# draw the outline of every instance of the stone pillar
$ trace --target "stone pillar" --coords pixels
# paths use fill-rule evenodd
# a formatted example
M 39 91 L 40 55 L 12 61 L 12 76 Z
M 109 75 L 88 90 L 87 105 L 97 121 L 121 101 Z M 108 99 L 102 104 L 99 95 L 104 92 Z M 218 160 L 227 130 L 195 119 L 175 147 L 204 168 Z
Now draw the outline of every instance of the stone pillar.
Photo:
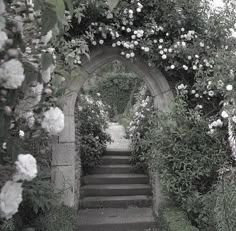
M 174 100 L 173 93 L 172 91 L 169 91 L 162 93 L 158 95 L 154 96 L 154 104 L 155 108 L 156 108 L 161 111 L 164 112 L 171 112 L 171 110 L 173 106 L 173 100 L 172 102 L 173 98 Z
M 55 190 L 62 193 L 61 200 L 64 204 L 70 207 L 75 206 L 75 153 L 76 155 L 75 146 L 75 132 L 74 119 L 74 115 L 65 115 L 65 127 L 59 138 L 59 142 L 53 144 L 52 168 L 52 181 L 54 185 Z

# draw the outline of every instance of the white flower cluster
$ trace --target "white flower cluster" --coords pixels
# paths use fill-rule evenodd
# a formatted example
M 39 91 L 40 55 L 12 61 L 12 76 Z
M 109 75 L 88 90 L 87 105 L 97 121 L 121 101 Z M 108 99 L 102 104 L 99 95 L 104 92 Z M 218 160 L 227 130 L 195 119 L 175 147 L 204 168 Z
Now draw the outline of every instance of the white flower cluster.
M 21 63 L 21 62 L 16 59 L 9 59 L 11 60 L 7 61 L 0 66 L 0 84 L 4 87 L 8 89 L 16 89 L 21 86 L 21 85 L 25 78 L 24 73 L 24 69 Z
M 140 135 L 135 132 L 135 131 L 139 124 L 141 120 L 143 120 L 145 117 L 144 113 L 151 110 L 150 109 L 148 106 L 150 101 L 151 100 L 149 96 L 147 96 L 146 99 L 144 99 L 137 103 L 134 108 L 134 115 L 132 121 L 130 122 L 128 127 L 127 130 L 128 133 L 130 138 L 134 137 L 134 135 Z
M 188 30 L 188 33 L 181 35 L 181 38 L 184 38 L 189 41 L 193 39 L 195 37 L 194 34 L 195 36 L 195 31 L 194 30 L 190 30 L 189 32 Z
M 44 112 L 44 117 L 41 125 L 43 129 L 49 133 L 49 134 L 54 135 L 58 135 L 64 128 L 64 115 L 62 111 L 57 107 L 50 107 L 50 109 L 48 111 Z
M 22 181 L 26 180 L 28 181 L 34 179 L 37 175 L 37 164 L 35 159 L 32 155 L 28 154 L 24 155 L 25 154 L 21 154 L 19 155 L 18 156 L 18 160 L 15 162 L 16 166 L 16 170 L 17 170 L 12 180 L 7 181 L 1 190 L 0 197 L 0 217 L 7 219 L 10 219 L 18 210 L 19 206 L 22 201 L 22 192 L 23 190 L 22 185 L 23 183 L 18 181 Z
M 92 105 L 92 104 L 97 106 L 99 109 L 99 114 L 96 113 L 95 115 L 98 117 L 99 117 L 104 120 L 106 121 L 110 120 L 108 119 L 109 115 L 108 117 L 108 111 L 107 113 L 106 107 L 102 101 L 101 99 L 95 100 L 89 95 L 88 95 L 83 96 L 82 94 L 82 98 L 86 101 L 88 105 Z M 81 111 L 82 111 L 82 107 L 80 106 L 77 108 Z M 99 97 L 102 95 L 99 93 L 97 93 L 97 96 Z M 95 113 L 94 111 L 91 112 Z
M 187 90 L 188 86 L 186 85 L 183 84 L 183 83 L 179 85 L 178 84 L 177 89 L 179 94 L 184 95 L 188 93 L 188 88 Z
M 217 119 L 219 120 L 214 121 L 210 124 L 208 125 L 209 129 L 210 129 L 209 134 L 213 134 L 214 133 L 216 128 L 224 126 L 223 125 L 223 123 L 221 119 Z
M 23 187 L 22 189 L 22 183 L 20 183 L 12 181 L 7 181 L 1 190 L 0 197 L 0 216 L 3 218 L 9 219 L 12 218 L 13 215 L 18 212 L 18 208 L 23 199 L 22 196 Z
M 32 155 L 28 154 L 19 154 L 18 156 L 18 160 L 15 162 L 17 171 L 13 178 L 14 178 L 15 181 L 22 180 L 30 181 L 34 179 L 37 175 L 37 164 L 36 160 Z
M 143 6 L 139 1 L 137 4 L 138 6 L 136 10 L 139 14 L 142 10 Z

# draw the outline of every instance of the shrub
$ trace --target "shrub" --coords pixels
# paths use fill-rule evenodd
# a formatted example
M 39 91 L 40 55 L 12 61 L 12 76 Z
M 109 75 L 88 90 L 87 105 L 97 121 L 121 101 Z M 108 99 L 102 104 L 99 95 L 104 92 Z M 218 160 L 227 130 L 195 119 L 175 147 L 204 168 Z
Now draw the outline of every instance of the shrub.
M 144 161 L 149 168 L 153 171 L 158 171 L 160 175 L 161 184 L 180 205 L 184 208 L 192 222 L 204 230 L 210 230 L 212 216 L 211 212 L 213 204 L 208 201 L 214 185 L 217 181 L 218 175 L 218 171 L 224 163 L 230 161 L 230 152 L 227 143 L 225 130 L 222 128 L 221 132 L 209 133 L 208 123 L 204 117 L 197 111 L 187 109 L 185 102 L 181 98 L 177 98 L 173 112 L 168 114 L 163 114 L 155 112 L 149 114 L 145 120 L 141 120 L 138 129 L 134 130 L 136 135 L 139 131 L 142 135 L 138 142 L 135 138 L 132 143 L 135 151 L 141 153 L 137 157 L 136 161 Z
M 202 194 L 209 192 L 216 181 L 218 176 L 218 171 L 225 162 L 230 160 L 230 151 L 227 145 L 226 135 L 224 131 L 215 133 L 212 135 L 209 134 L 208 123 L 198 112 L 187 109 L 185 104 L 181 99 L 177 99 L 174 112 L 169 115 L 156 116 L 156 121 L 155 132 L 151 131 L 153 136 L 152 140 L 154 145 L 152 144 L 151 153 L 157 160 L 153 166 L 151 166 L 159 170 L 161 179 L 168 190 L 178 201 L 185 202 L 187 197 L 193 193 L 198 192 Z
M 197 228 L 192 226 L 191 223 L 188 218 L 186 213 L 182 210 L 176 207 L 172 206 L 172 207 L 163 208 L 163 210 L 160 214 L 160 218 L 161 228 L 162 231 L 198 231 L 198 229 Z
M 57 230 L 66 231 L 73 231 L 75 230 L 76 218 L 76 213 L 75 209 L 64 206 L 58 206 L 53 208 L 49 211 L 50 212 L 39 217 L 35 223 L 35 231 L 53 231 Z
M 154 111 L 151 98 L 144 95 L 140 98 L 135 106 L 134 112 L 133 119 L 129 124 L 128 128 L 127 129 L 127 134 L 132 141 L 131 145 L 132 147 L 132 162 L 135 166 L 136 168 L 141 169 L 145 172 L 148 168 L 148 153 L 151 147 L 151 142 L 147 139 L 146 135 L 148 131 L 152 126 L 151 123 L 152 123 L 152 119 L 150 119 L 150 115 L 154 114 Z
M 236 205 L 236 169 L 232 167 L 227 167 L 229 168 L 224 168 L 222 169 L 218 184 L 216 186 L 215 193 L 216 201 L 214 211 L 214 216 L 217 229 L 217 231 L 231 231 L 236 230 L 236 209 L 235 211 Z
M 34 222 L 37 218 L 37 217 L 43 215 L 41 214 L 45 214 L 58 204 L 59 195 L 54 192 L 53 186 L 50 182 L 50 175 L 45 172 L 42 170 L 34 180 L 34 181 L 24 183 L 23 200 L 19 208 L 19 210 L 16 216 L 15 222 L 17 229 L 21 230 L 26 227 L 31 226 L 33 226 Z
M 111 106 L 109 109 L 109 115 L 111 118 L 124 113 L 129 106 L 133 104 L 135 100 L 134 95 L 138 90 L 142 82 L 142 81 L 135 73 L 130 71 L 130 69 L 125 66 L 119 61 L 114 61 L 99 70 L 91 80 L 87 84 L 87 88 L 85 85 L 85 91 L 88 87 L 87 92 L 95 98 L 98 91 L 101 95 L 101 98 L 104 103 Z
M 77 126 L 76 131 L 78 138 L 77 146 L 80 153 L 81 160 L 83 169 L 86 174 L 89 169 L 94 167 L 100 163 L 100 159 L 102 155 L 106 149 L 106 143 L 110 141 L 110 136 L 104 132 L 107 127 L 107 121 L 108 119 L 105 106 L 100 100 L 96 101 L 89 96 L 81 95 L 77 104 L 76 121 L 77 119 L 76 126 Z

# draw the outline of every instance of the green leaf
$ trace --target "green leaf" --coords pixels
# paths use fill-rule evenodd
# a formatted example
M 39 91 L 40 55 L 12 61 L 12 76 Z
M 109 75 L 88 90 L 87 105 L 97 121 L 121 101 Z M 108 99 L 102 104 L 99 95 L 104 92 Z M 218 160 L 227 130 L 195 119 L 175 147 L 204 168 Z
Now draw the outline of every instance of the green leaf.
M 112 11 L 118 4 L 119 2 L 119 0 L 108 0 L 107 2 L 110 10 Z
M 57 15 L 55 6 L 51 4 L 47 3 L 45 3 L 46 5 L 42 13 L 42 35 L 46 35 L 48 31 L 49 31 L 54 28 L 57 23 Z

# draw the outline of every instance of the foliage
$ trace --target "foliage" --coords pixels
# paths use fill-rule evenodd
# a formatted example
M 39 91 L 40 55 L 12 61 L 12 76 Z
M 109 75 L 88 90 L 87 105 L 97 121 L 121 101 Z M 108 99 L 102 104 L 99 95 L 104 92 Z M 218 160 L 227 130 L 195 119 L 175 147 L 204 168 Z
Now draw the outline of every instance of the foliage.
M 15 222 L 16 227 L 21 230 L 26 226 L 32 226 L 34 225 L 34 221 L 36 220 L 38 216 L 41 216 L 48 213 L 48 211 L 58 204 L 59 195 L 61 195 L 58 193 L 56 194 L 53 189 L 53 185 L 50 182 L 50 175 L 46 174 L 45 170 L 49 171 L 45 168 L 37 177 L 34 181 L 24 183 L 23 200 L 19 208 L 19 210 L 17 214 L 17 218 Z
M 101 96 L 102 101 L 111 107 L 109 110 L 109 117 L 117 119 L 117 116 L 122 114 L 126 112 L 128 107 L 129 109 L 135 101 L 134 94 L 137 93 L 138 89 L 143 81 L 139 77 L 119 61 L 118 60 L 110 63 L 101 68 L 93 74 L 93 75 L 86 83 L 83 88 L 85 92 L 87 92 L 95 98 L 98 92 Z
M 75 229 L 75 225 L 77 216 L 76 213 L 75 209 L 64 206 L 58 206 L 54 207 L 47 213 L 42 216 L 38 217 L 37 221 L 35 223 L 36 228 L 34 229 L 37 231 L 53 231 L 57 230 L 68 231 L 74 231 Z
M 127 132 L 130 139 L 131 137 L 132 143 L 131 142 L 132 150 L 132 162 L 135 166 L 135 167 L 144 170 L 142 171 L 147 171 L 148 167 L 148 153 L 150 149 L 151 141 L 147 140 L 145 136 L 148 131 L 152 126 L 152 119 L 150 119 L 150 115 L 155 112 L 154 111 L 153 107 L 152 102 L 148 96 L 146 100 L 142 100 L 142 102 L 137 108 L 132 121 L 129 124 L 129 126 Z
M 14 219 L 8 219 L 10 220 L 5 220 L 0 223 L 0 231 L 15 231 L 15 223 Z
M 220 175 L 218 183 L 216 186 L 215 192 L 216 196 L 216 202 L 214 210 L 216 226 L 217 227 L 217 231 L 232 231 L 236 229 L 235 213 L 236 199 L 236 172 L 234 167 L 228 167 L 226 166 L 220 170 Z
M 108 119 L 105 105 L 103 104 L 101 100 L 95 100 L 90 96 L 81 94 L 76 105 L 77 109 L 76 115 L 77 119 L 77 125 L 76 133 L 79 140 L 78 144 L 78 148 L 80 155 L 83 169 L 86 174 L 90 168 L 92 168 L 100 163 L 100 159 L 102 155 L 106 149 L 106 143 L 110 141 L 110 137 L 104 132 L 107 127 L 107 119 Z
M 218 175 L 217 172 L 225 161 L 229 160 L 229 151 L 223 131 L 212 136 L 208 132 L 208 123 L 201 116 L 198 112 L 187 109 L 185 104 L 181 101 L 177 101 L 174 112 L 170 115 L 169 120 L 174 122 L 167 122 L 168 117 L 165 116 L 158 118 L 158 126 L 156 127 L 155 134 L 150 132 L 155 140 L 155 148 L 160 152 L 155 154 L 159 157 L 161 161 L 158 163 L 162 181 L 165 181 L 165 185 L 169 191 L 173 193 L 177 199 L 184 202 L 187 194 L 188 195 L 195 191 L 202 193 L 208 192 L 212 185 L 216 180 Z
M 131 74 L 125 73 L 110 73 L 103 77 L 102 81 L 98 82 L 97 86 L 94 90 L 96 91 L 94 92 L 98 92 L 101 94 L 101 98 L 103 102 L 111 106 L 111 114 L 114 115 L 121 114 L 125 112 L 127 106 L 130 101 L 131 93 L 136 90 L 138 89 L 139 82 L 140 82 L 138 78 Z
M 164 203 L 166 204 L 160 204 L 160 210 L 159 208 L 160 215 L 159 220 L 160 218 L 160 226 L 162 231 L 198 231 L 198 229 L 192 225 L 185 212 L 179 208 L 173 205 Z
M 225 162 L 230 162 L 230 151 L 227 145 L 226 134 L 225 129 L 221 128 L 221 132 L 210 134 L 208 128 L 208 122 L 198 111 L 189 109 L 182 99 L 177 97 L 175 104 L 175 108 L 173 112 L 169 114 L 163 114 L 154 112 L 147 117 L 146 120 L 140 120 L 138 129 L 140 129 L 142 136 L 137 143 L 136 138 L 132 141 L 133 148 L 139 153 L 136 161 L 145 161 L 151 171 L 159 171 L 161 183 L 176 201 L 184 208 L 192 222 L 200 228 L 209 228 L 212 221 L 211 212 L 212 208 L 205 205 L 214 205 L 214 203 L 209 203 L 210 194 L 212 189 L 218 178 L 218 171 Z M 131 134 L 136 134 L 140 131 L 136 128 Z

